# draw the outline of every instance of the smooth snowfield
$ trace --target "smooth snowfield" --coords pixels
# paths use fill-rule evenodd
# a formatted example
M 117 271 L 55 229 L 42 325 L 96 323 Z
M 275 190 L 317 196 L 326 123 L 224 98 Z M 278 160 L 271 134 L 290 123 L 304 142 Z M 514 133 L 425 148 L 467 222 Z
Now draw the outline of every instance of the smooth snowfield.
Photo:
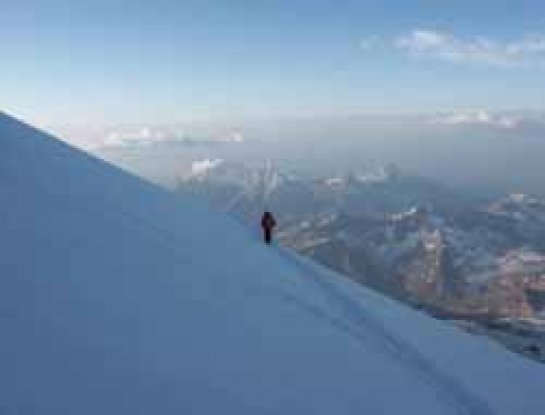
M 508 352 L 484 338 L 471 337 L 454 328 L 409 309 L 278 248 L 264 246 L 259 239 L 225 217 L 194 200 L 182 200 L 0 113 L 0 412 L 8 414 L 238 414 L 526 414 L 545 414 L 545 368 Z

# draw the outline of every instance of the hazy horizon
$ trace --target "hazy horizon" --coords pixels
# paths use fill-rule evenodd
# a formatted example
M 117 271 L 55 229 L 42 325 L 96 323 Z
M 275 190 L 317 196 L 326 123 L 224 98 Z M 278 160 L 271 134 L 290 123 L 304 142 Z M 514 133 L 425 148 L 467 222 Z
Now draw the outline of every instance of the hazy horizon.
M 272 1 L 268 2 L 216 1 L 107 1 L 28 0 L 4 3 L 0 20 L 0 88 L 3 100 L 1 109 L 89 151 L 123 157 L 136 164 L 142 175 L 171 178 L 183 162 L 193 157 L 190 151 L 177 149 L 172 155 L 155 148 L 171 141 L 204 141 L 240 144 L 212 150 L 193 151 L 197 157 L 268 158 L 289 161 L 304 168 L 338 171 L 363 164 L 395 163 L 407 171 L 462 186 L 545 195 L 541 182 L 545 131 L 545 5 L 539 0 L 466 2 L 392 1 Z

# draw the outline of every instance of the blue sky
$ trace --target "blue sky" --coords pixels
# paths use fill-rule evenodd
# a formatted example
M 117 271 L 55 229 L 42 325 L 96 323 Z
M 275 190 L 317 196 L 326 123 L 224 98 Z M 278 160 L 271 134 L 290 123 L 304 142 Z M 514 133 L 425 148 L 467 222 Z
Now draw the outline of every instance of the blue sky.
M 61 124 L 170 123 L 209 117 L 214 118 L 272 117 L 290 115 L 438 111 L 462 108 L 513 109 L 545 109 L 545 3 L 541 0 L 527 0 L 327 1 L 298 0 L 196 1 L 103 1 L 7 0 L 2 3 L 0 17 L 0 91 L 2 109 L 42 125 Z

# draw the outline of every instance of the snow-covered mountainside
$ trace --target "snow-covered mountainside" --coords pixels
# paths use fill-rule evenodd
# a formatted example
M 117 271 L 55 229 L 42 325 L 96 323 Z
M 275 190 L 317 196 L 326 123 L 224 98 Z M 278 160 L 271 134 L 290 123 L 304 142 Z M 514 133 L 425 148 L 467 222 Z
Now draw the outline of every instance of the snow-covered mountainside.
M 258 414 L 360 414 L 364 413 L 473 414 L 537 414 L 545 412 L 544 367 L 511 354 L 484 338 L 475 338 L 350 282 L 286 251 L 261 244 L 258 238 L 223 216 L 190 199 L 178 198 L 0 113 L 0 319 L 3 339 L 0 343 L 0 409 L 7 414 Z

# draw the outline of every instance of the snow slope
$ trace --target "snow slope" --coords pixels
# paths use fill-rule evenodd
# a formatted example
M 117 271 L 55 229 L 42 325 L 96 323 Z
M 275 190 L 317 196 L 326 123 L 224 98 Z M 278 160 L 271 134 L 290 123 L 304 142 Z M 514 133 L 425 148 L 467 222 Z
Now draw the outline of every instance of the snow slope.
M 193 200 L 182 200 L 0 113 L 0 369 L 0 412 L 8 414 L 285 414 L 390 414 L 401 413 L 436 414 L 539 414 L 545 412 L 545 368 L 505 351 L 484 338 L 470 337 L 454 328 L 415 312 L 280 249 L 265 246 L 240 226 Z

